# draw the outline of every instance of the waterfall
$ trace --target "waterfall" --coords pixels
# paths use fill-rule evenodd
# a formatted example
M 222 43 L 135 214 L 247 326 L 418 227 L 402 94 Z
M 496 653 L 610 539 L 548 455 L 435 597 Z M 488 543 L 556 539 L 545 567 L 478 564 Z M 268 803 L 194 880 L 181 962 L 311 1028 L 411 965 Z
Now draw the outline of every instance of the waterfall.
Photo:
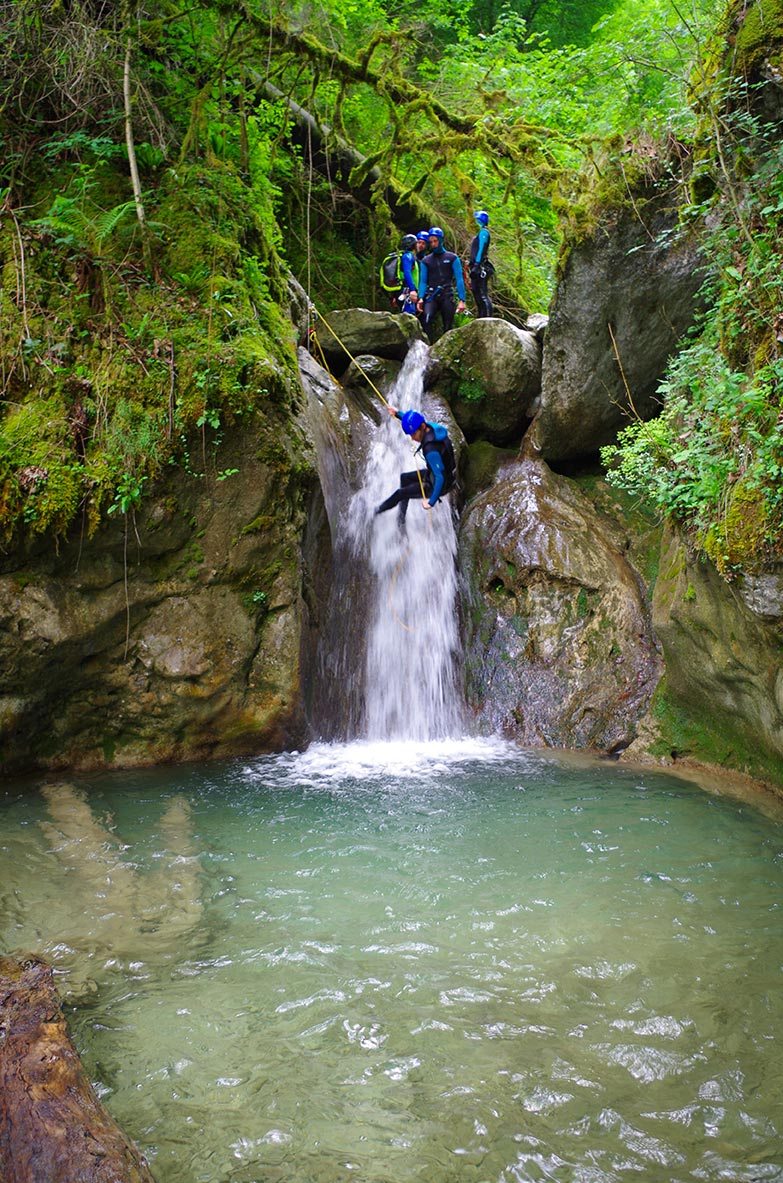
M 376 516 L 375 509 L 399 484 L 400 472 L 424 467 L 425 461 L 402 431 L 399 421 L 386 415 L 376 432 L 367 457 L 364 482 L 346 507 L 344 526 L 355 562 L 365 564 L 368 586 L 366 650 L 364 654 L 364 707 L 359 727 L 361 737 L 373 740 L 426 740 L 462 734 L 462 708 L 457 676 L 458 635 L 455 508 L 449 495 L 430 511 L 423 510 L 420 498 L 409 503 L 405 525 L 401 527 L 397 508 Z M 428 352 L 425 344 L 413 344 L 387 401 L 400 409 L 417 408 L 429 418 L 438 419 L 437 409 L 429 406 L 423 391 L 423 375 Z

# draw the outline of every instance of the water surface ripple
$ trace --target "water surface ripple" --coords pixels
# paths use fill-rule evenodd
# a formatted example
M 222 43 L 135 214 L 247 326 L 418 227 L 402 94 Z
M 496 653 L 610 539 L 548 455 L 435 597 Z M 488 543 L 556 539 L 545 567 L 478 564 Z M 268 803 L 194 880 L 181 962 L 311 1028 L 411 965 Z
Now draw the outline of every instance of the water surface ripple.
M 497 741 L 448 741 L 426 744 L 355 744 L 223 765 L 86 779 L 33 794 L 7 789 L 0 814 L 0 931 L 6 949 L 33 948 L 54 957 L 78 1047 L 110 1110 L 149 1155 L 158 1183 L 334 1183 L 354 1178 L 364 1183 L 661 1180 L 783 1181 L 782 972 L 783 831 L 777 819 L 664 774 L 525 753 Z

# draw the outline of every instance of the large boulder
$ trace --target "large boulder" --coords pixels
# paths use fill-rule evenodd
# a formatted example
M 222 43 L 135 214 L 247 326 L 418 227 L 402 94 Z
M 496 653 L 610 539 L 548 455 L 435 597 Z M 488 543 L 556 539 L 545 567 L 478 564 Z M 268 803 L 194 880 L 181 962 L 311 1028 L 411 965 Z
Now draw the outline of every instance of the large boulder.
M 662 193 L 647 200 L 640 211 L 638 204 L 606 210 L 591 234 L 570 246 L 551 309 L 543 355 L 541 408 L 530 435 L 544 460 L 556 462 L 588 455 L 616 439 L 617 432 L 633 418 L 650 419 L 660 413 L 662 403 L 656 392 L 669 358 L 700 307 L 698 296 L 705 274 L 695 238 L 677 228 L 677 212 L 673 194 Z
M 535 332 L 517 328 L 499 318 L 480 318 L 445 334 L 432 348 L 425 378 L 425 385 L 449 404 L 457 422 L 468 441 L 483 439 L 495 445 L 518 444 L 537 408 L 541 379 L 541 350 Z
M 362 355 L 374 355 L 378 357 L 399 360 L 404 359 L 412 342 L 426 340 L 417 318 L 410 315 L 387 312 L 374 312 L 361 308 L 351 308 L 331 312 L 327 315 L 319 316 L 315 324 L 318 346 L 331 372 L 341 376 L 355 357 Z
M 653 603 L 653 621 L 665 657 L 666 677 L 655 697 L 638 747 L 660 758 L 689 758 L 739 769 L 783 784 L 783 590 L 779 568 L 728 584 L 709 562 L 690 555 L 682 539 L 674 531 L 666 530 Z
M 485 728 L 501 731 L 528 745 L 619 750 L 631 743 L 659 676 L 659 656 L 652 631 L 647 598 L 640 579 L 626 558 L 628 540 L 573 482 L 552 473 L 543 462 L 527 458 L 502 467 L 493 486 L 473 501 L 463 519 L 460 550 L 464 578 L 470 592 L 467 606 L 465 655 L 468 702 Z

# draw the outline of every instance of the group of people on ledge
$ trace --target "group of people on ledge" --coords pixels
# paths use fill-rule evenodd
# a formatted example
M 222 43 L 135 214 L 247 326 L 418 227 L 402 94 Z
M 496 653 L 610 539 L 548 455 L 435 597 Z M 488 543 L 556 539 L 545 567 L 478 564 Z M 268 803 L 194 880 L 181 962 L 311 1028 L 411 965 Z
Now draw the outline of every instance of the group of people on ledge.
M 402 307 L 402 312 L 420 316 L 422 325 L 430 342 L 434 341 L 435 317 L 440 314 L 444 333 L 453 327 L 455 314 L 466 311 L 466 291 L 462 262 L 456 253 L 445 248 L 443 229 L 435 227 L 404 236 L 400 242 L 402 286 L 393 298 L 393 305 Z M 488 282 L 495 269 L 488 258 L 490 242 L 489 217 L 486 211 L 480 210 L 474 214 L 479 230 L 472 240 L 468 265 L 468 275 L 478 317 L 490 317 L 493 313 L 493 306 L 488 293 Z

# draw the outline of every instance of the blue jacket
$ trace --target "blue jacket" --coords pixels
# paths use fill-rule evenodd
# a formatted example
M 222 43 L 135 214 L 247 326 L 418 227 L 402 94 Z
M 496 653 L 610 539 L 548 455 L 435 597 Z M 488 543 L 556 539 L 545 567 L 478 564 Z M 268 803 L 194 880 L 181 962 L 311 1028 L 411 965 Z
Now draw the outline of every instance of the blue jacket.
M 470 267 L 486 261 L 488 255 L 490 240 L 490 232 L 484 227 L 482 227 L 472 241 L 470 253 Z
M 414 251 L 410 250 L 402 253 L 401 260 L 404 286 L 411 290 L 415 291 L 417 287 L 416 276 L 418 269 L 418 262 Z

